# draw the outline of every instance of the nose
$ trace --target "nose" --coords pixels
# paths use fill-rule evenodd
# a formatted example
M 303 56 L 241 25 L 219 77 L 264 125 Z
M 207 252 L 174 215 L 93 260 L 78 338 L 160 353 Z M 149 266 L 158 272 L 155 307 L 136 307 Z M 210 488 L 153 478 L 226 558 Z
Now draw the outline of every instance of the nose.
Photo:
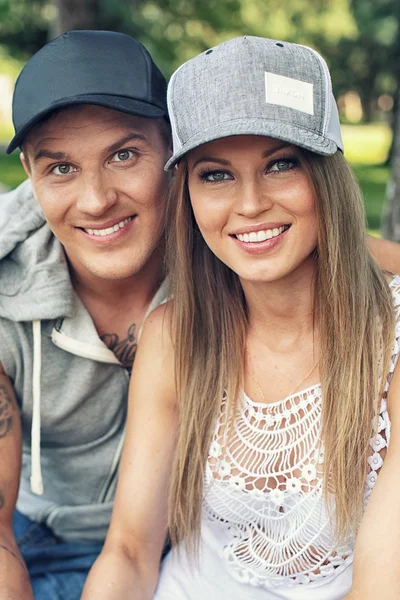
M 270 209 L 273 204 L 272 198 L 268 192 L 262 184 L 256 180 L 242 182 L 244 183 L 239 187 L 237 196 L 236 207 L 238 214 L 248 217 L 254 217 L 261 213 Z
M 79 193 L 77 204 L 76 203 L 78 210 L 92 216 L 100 216 L 107 212 L 118 200 L 118 194 L 115 188 L 109 184 L 108 178 L 100 173 L 93 173 L 82 178 L 82 184 Z

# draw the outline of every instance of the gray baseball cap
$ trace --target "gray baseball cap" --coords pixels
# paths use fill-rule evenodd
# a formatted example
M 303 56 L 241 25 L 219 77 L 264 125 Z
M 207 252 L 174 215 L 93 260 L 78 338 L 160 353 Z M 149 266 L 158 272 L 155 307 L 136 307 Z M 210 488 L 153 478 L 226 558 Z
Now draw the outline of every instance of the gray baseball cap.
M 259 135 L 277 138 L 322 155 L 332 155 L 339 149 L 343 151 L 338 110 L 332 91 L 330 74 L 325 61 L 315 50 L 301 45 L 259 37 L 246 36 L 232 39 L 206 51 L 185 63 L 172 75 L 168 88 L 167 99 L 173 137 L 173 155 L 165 167 L 168 171 L 189 151 L 203 144 L 220 138 L 238 135 Z

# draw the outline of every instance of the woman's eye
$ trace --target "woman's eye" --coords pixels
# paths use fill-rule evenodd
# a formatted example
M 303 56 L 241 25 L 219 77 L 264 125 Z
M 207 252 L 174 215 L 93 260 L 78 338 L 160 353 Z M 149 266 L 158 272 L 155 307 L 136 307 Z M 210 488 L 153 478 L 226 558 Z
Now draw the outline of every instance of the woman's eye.
M 200 176 L 202 180 L 206 181 L 216 183 L 225 181 L 230 179 L 230 177 L 228 173 L 224 171 L 207 171 L 209 172 L 201 173 Z
M 52 172 L 56 175 L 67 175 L 72 173 L 73 171 L 73 167 L 72 165 L 67 163 L 63 163 L 63 164 L 56 165 L 52 170 Z
M 297 164 L 297 160 L 293 158 L 294 159 L 279 159 L 275 161 L 269 166 L 268 171 L 273 172 L 282 172 L 290 170 L 296 166 Z
M 120 150 L 113 155 L 112 160 L 112 161 L 117 162 L 123 162 L 129 160 L 133 158 L 134 154 L 131 150 L 125 149 L 121 150 Z

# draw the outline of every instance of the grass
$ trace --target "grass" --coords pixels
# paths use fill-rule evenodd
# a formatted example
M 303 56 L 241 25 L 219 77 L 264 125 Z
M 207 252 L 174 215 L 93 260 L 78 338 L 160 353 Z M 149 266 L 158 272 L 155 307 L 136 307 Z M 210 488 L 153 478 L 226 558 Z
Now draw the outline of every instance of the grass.
M 24 171 L 19 158 L 19 153 L 16 151 L 15 153 L 9 156 L 5 155 L 4 153 L 0 153 L 0 182 L 8 188 L 12 189 L 18 185 L 26 178 L 25 171 Z
M 390 128 L 384 122 L 364 125 L 342 125 L 342 131 L 345 149 L 345 156 L 350 163 L 360 183 L 364 196 L 368 222 L 368 226 L 372 232 L 379 234 L 380 221 L 384 202 L 386 185 L 389 174 L 389 170 L 384 164 L 386 160 L 391 138 Z M 0 182 L 9 188 L 14 188 L 25 179 L 25 174 L 19 160 L 18 151 L 9 156 L 0 151 Z M 11 138 L 12 134 L 10 127 L 0 130 L 0 143 L 6 144 Z
M 352 164 L 375 165 L 385 163 L 392 136 L 391 130 L 386 123 L 371 123 L 373 124 L 355 125 L 342 125 L 341 128 L 343 139 L 346 159 Z
M 354 171 L 357 178 L 360 183 L 363 192 L 368 224 L 368 226 L 374 233 L 379 232 L 385 197 L 386 185 L 389 175 L 389 168 L 383 165 L 352 165 Z
M 349 161 L 361 186 L 364 198 L 368 222 L 368 226 L 372 233 L 379 234 L 380 225 L 385 197 L 386 185 L 389 175 L 389 168 L 385 166 L 392 135 L 389 127 L 385 122 L 361 125 L 342 125 L 342 132 L 346 159 Z
M 6 146 L 12 137 L 13 135 L 13 127 L 12 123 L 7 120 L 8 121 L 2 121 L 0 124 L 0 146 Z

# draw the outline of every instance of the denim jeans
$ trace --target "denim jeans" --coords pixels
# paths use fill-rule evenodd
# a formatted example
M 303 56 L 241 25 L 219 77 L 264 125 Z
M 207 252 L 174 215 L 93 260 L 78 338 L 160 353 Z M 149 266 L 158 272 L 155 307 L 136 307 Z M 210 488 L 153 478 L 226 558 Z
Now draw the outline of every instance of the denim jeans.
M 102 544 L 96 543 L 63 542 L 54 536 L 51 530 L 45 526 L 35 523 L 16 510 L 14 513 L 13 524 L 16 540 L 29 572 L 35 600 L 80 600 L 81 595 L 85 580 L 92 565 L 101 551 Z

